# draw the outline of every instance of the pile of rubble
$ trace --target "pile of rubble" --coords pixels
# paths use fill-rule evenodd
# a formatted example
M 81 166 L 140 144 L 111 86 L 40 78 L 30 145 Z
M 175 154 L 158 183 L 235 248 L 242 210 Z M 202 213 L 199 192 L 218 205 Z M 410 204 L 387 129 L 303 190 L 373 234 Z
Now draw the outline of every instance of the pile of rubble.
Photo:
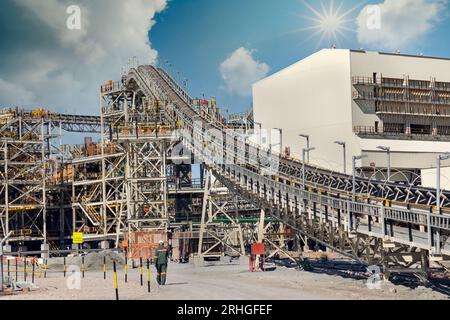
M 84 264 L 85 270 L 102 270 L 104 262 L 104 257 L 107 259 L 105 259 L 107 270 L 112 269 L 113 261 L 115 261 L 117 266 L 123 266 L 125 262 L 125 258 L 123 253 L 121 253 L 110 251 L 104 252 L 96 252 L 65 257 L 66 262 L 66 266 L 76 266 L 80 267 L 82 263 L 82 257 L 84 257 Z M 51 271 L 59 270 L 63 270 L 64 266 L 64 258 L 60 257 L 48 259 L 47 264 L 47 269 Z

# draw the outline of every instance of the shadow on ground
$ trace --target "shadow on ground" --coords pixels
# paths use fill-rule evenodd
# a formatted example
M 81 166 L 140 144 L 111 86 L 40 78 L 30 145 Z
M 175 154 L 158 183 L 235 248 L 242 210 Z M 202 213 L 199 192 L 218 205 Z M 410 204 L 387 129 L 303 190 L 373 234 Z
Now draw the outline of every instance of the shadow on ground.
M 316 261 L 308 260 L 306 263 L 299 265 L 291 261 L 274 260 L 277 265 L 289 268 L 299 268 L 305 271 L 320 274 L 324 274 L 341 277 L 346 279 L 350 279 L 362 281 L 367 281 L 371 274 L 368 272 L 366 267 L 351 261 Z M 412 289 L 417 289 L 421 287 L 428 288 L 436 292 L 446 295 L 450 297 L 450 279 L 446 278 L 439 278 L 435 277 L 424 282 L 424 279 L 418 275 L 412 274 L 392 274 L 390 281 L 393 285 L 406 287 Z

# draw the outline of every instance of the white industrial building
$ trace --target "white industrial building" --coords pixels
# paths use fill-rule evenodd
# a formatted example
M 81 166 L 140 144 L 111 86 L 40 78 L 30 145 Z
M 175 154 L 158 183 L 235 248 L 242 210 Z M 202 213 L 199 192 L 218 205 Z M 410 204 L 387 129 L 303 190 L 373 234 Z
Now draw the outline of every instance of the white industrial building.
M 324 49 L 254 84 L 253 89 L 253 103 L 255 122 L 260 123 L 264 129 L 283 128 L 283 146 L 290 146 L 292 156 L 300 157 L 301 151 L 306 145 L 306 139 L 299 137 L 300 134 L 309 135 L 311 147 L 317 148 L 309 155 L 312 163 L 338 171 L 344 171 L 343 149 L 334 141 L 345 141 L 347 153 L 346 170 L 351 173 L 353 155 L 367 155 L 359 164 L 367 174 L 377 172 L 378 179 L 386 175 L 387 153 L 378 149 L 378 145 L 390 147 L 392 174 L 400 170 L 408 175 L 411 181 L 416 174 L 421 175 L 423 185 L 435 187 L 435 171 L 437 154 L 450 151 L 450 59 L 355 50 Z M 446 167 L 442 172 L 442 185 L 450 188 L 450 170 Z M 391 179 L 400 181 L 404 179 L 402 174 L 397 173 Z M 442 163 L 444 167 L 450 165 L 448 161 Z

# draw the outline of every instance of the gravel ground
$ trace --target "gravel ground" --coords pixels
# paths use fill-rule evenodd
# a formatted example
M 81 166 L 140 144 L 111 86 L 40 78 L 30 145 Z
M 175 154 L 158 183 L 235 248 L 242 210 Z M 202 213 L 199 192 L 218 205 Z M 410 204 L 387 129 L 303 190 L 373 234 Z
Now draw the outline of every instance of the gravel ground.
M 119 294 L 121 300 L 176 300 L 180 299 L 195 300 L 239 300 L 243 299 L 256 300 L 286 299 L 305 300 L 316 299 L 324 300 L 347 299 L 352 300 L 407 299 L 405 300 L 419 299 L 423 300 L 450 299 L 447 296 L 423 287 L 412 289 L 387 283 L 382 285 L 380 290 L 372 290 L 368 289 L 364 280 L 356 280 L 333 275 L 306 272 L 282 267 L 278 267 L 276 271 L 263 273 L 249 273 L 244 265 L 199 267 L 192 264 L 177 264 L 171 263 L 169 267 L 167 286 L 158 287 L 155 280 L 155 268 L 151 268 L 151 293 L 147 292 L 146 282 L 142 288 L 140 285 L 138 269 L 129 269 L 128 283 L 124 283 L 123 265 L 119 271 Z M 113 276 L 112 272 L 108 271 L 106 280 L 103 279 L 103 273 L 97 270 L 93 271 L 87 270 L 84 279 L 81 279 L 81 290 L 69 290 L 67 286 L 68 279 L 64 279 L 62 273 L 51 271 L 46 279 L 37 278 L 36 283 L 39 289 L 7 296 L 0 297 L 0 300 L 108 300 L 115 299 Z M 144 268 L 144 281 L 146 277 L 146 272 Z

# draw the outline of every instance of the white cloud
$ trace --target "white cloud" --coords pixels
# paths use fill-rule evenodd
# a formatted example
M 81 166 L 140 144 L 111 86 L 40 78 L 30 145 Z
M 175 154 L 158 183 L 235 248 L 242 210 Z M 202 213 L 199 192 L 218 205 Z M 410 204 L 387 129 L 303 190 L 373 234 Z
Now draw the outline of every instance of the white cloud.
M 136 56 L 140 63 L 153 63 L 157 57 L 157 51 L 153 49 L 148 38 L 148 32 L 155 25 L 154 16 L 166 8 L 168 0 L 132 0 L 128 1 L 118 0 L 77 0 L 76 4 L 81 8 L 81 30 L 68 30 L 66 22 L 70 15 L 66 11 L 73 2 L 66 0 L 48 0 L 44 1 L 28 0 L 16 0 L 17 3 L 37 21 L 40 27 L 29 31 L 38 39 L 42 33 L 49 34 L 50 41 L 35 45 L 28 50 L 20 50 L 15 61 L 11 61 L 15 68 L 2 76 L 5 81 L 16 83 L 34 96 L 32 102 L 55 111 L 99 114 L 99 86 L 110 79 L 119 79 L 122 69 L 131 57 Z
M 12 107 L 24 105 L 29 105 L 34 103 L 35 95 L 31 92 L 27 90 L 23 87 L 19 85 L 8 82 L 0 78 L 0 108 L 5 107 Z
M 370 47 L 390 49 L 393 50 L 406 48 L 414 44 L 419 38 L 424 36 L 431 31 L 434 26 L 441 20 L 447 0 L 385 0 L 384 2 L 377 5 L 379 9 L 373 6 L 367 6 L 362 10 L 357 19 L 358 27 L 358 41 L 362 44 Z M 376 22 L 378 13 L 380 18 L 380 25 Z
M 225 88 L 230 94 L 242 96 L 247 96 L 251 95 L 251 88 L 252 84 L 266 76 L 270 69 L 268 65 L 254 59 L 252 50 L 241 47 L 232 53 L 220 66 L 220 72 L 225 85 Z

